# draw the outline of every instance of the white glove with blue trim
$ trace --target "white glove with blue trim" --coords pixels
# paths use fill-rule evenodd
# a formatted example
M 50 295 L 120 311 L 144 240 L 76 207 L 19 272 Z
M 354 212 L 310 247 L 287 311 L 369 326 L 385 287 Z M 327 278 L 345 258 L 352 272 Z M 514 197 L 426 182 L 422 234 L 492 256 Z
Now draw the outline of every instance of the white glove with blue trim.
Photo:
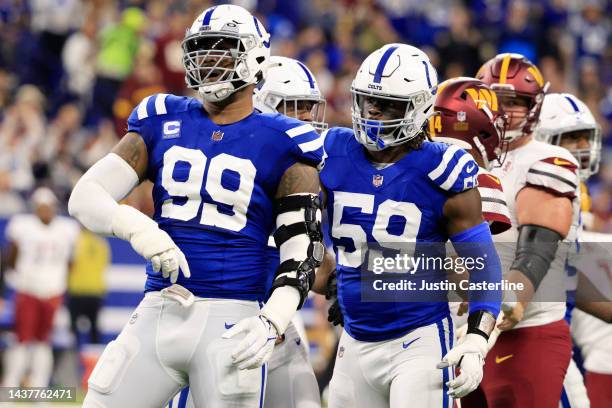
M 446 383 L 449 388 L 448 395 L 454 398 L 462 398 L 477 388 L 483 377 L 483 371 L 484 359 L 488 350 L 488 344 L 486 339 L 481 335 L 473 333 L 469 333 L 464 337 L 462 342 L 458 344 L 449 351 L 438 364 L 436 368 L 458 367 L 461 373 L 455 378 Z

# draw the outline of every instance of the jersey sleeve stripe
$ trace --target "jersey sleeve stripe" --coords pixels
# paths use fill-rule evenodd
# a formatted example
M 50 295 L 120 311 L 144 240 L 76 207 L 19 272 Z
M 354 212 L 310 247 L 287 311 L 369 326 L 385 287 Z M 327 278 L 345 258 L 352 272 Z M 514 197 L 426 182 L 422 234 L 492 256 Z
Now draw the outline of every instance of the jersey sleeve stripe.
M 481 197 L 481 202 L 482 200 L 483 204 L 487 202 L 502 204 L 502 205 L 506 206 L 507 204 L 505 200 L 499 198 L 489 197 Z
M 137 114 L 139 121 L 148 117 L 147 105 L 151 97 L 152 96 L 146 96 L 141 102 L 138 106 L 137 110 Z
M 155 109 L 156 115 L 163 115 L 167 113 L 166 104 L 166 99 L 168 96 L 168 94 L 157 94 L 155 98 Z
M 318 149 L 322 147 L 323 145 L 324 140 L 321 136 L 311 141 L 297 145 L 304 153 L 310 152 Z
M 479 183 L 478 188 L 481 197 L 490 197 L 502 199 L 502 200 L 505 199 L 505 196 L 504 191 L 498 188 L 492 188 L 487 186 L 483 186 L 483 185 Z
M 540 161 L 535 163 L 530 167 L 533 169 L 553 174 L 556 174 L 568 180 L 576 181 L 575 182 L 576 185 L 578 183 L 577 176 L 577 167 L 569 163 L 570 167 L 563 166 L 552 164 L 544 161 Z
M 306 124 L 287 130 L 286 133 L 289 137 L 293 138 L 300 135 L 310 132 L 316 132 L 312 125 L 308 124 Z
M 460 148 L 454 145 L 450 145 L 447 149 L 443 156 L 442 160 L 437 167 L 428 174 L 428 175 L 431 180 L 435 180 L 443 174 L 448 164 L 454 155 Z
M 468 154 L 463 154 L 459 159 L 457 163 L 443 184 L 439 185 L 442 189 L 447 190 L 453 186 L 466 164 L 473 161 L 472 157 Z
M 564 178 L 559 175 L 548 172 L 543 171 L 532 168 L 528 170 L 528 173 L 535 174 L 551 178 L 559 181 L 569 186 L 574 190 L 577 188 L 577 185 L 570 181 Z M 533 183 L 531 184 L 535 184 L 537 183 Z

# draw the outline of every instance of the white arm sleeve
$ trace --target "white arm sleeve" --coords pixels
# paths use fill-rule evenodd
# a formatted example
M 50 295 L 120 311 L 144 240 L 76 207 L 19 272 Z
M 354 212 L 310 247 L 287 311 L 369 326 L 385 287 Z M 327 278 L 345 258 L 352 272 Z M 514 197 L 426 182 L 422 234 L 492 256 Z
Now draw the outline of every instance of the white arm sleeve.
M 118 207 L 118 202 L 127 196 L 139 183 L 138 175 L 128 163 L 115 153 L 110 153 L 94 164 L 81 178 L 75 186 L 68 203 L 68 210 L 71 215 L 76 218 L 87 228 L 95 233 L 113 235 L 112 224 L 113 218 Z

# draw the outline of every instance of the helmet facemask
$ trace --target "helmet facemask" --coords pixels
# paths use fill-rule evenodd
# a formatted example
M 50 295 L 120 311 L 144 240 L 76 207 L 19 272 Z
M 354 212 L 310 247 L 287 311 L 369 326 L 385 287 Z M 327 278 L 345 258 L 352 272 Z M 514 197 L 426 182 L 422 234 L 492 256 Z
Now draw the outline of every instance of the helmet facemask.
M 506 108 L 505 113 L 507 117 L 506 127 L 503 140 L 509 143 L 521 137 L 527 136 L 531 134 L 539 121 L 539 117 L 542 105 L 548 84 L 547 82 L 542 93 L 535 94 L 516 92 L 511 84 L 492 84 L 491 88 L 497 95 L 501 103 L 503 104 L 504 99 L 523 100 L 527 101 L 527 111 L 524 113 L 517 112 Z M 517 117 L 521 121 L 511 129 L 509 127 Z
M 326 99 L 320 96 L 306 95 L 299 96 L 299 95 L 285 96 L 270 91 L 263 102 L 269 107 L 281 113 L 286 116 L 292 117 L 304 122 L 310 124 L 320 133 L 324 131 L 328 128 L 328 123 L 325 122 L 326 108 Z M 307 115 L 304 114 L 305 111 L 309 111 Z
M 352 111 L 352 119 L 355 135 L 358 141 L 365 146 L 368 150 L 379 151 L 389 147 L 400 145 L 409 141 L 419 135 L 428 117 L 433 114 L 433 97 L 427 90 L 403 97 L 375 94 L 359 90 L 352 86 L 351 91 L 353 99 Z M 393 119 L 371 119 L 366 111 L 366 104 L 368 100 L 378 101 L 381 107 L 378 109 L 384 114 L 387 107 L 391 104 L 403 103 L 404 107 L 397 110 L 404 113 Z
M 550 133 L 544 137 L 550 144 L 557 145 L 566 148 L 577 160 L 579 167 L 579 175 L 582 181 L 586 181 L 591 175 L 596 174 L 599 170 L 599 165 L 601 157 L 602 136 L 600 127 L 593 128 L 577 128 L 565 131 L 561 133 Z M 574 142 L 585 137 L 589 144 L 589 148 L 580 148 L 564 145 L 565 139 Z
M 205 101 L 218 102 L 225 99 L 235 92 L 250 84 L 245 81 L 251 74 L 247 65 L 248 52 L 257 45 L 255 37 L 249 34 L 241 35 L 228 32 L 222 32 L 201 31 L 185 38 L 182 44 L 183 52 L 183 62 L 186 73 L 186 81 L 189 88 L 197 89 Z

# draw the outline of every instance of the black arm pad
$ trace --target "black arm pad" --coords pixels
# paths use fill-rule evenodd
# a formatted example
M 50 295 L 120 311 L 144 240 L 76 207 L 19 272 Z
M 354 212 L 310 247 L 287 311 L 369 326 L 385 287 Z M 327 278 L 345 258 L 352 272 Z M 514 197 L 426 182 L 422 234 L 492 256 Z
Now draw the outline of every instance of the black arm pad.
M 468 315 L 468 327 L 467 332 L 468 334 L 473 333 L 478 334 L 482 336 L 488 340 L 491 333 L 495 327 L 496 319 L 491 313 L 481 310 L 473 312 Z
M 310 256 L 308 259 L 302 262 L 291 260 L 287 260 L 280 264 L 276 272 L 275 279 L 270 290 L 270 296 L 275 289 L 284 286 L 291 286 L 296 288 L 300 295 L 300 302 L 298 306 L 298 311 L 302 307 L 306 300 L 311 287 L 313 286 L 315 279 L 315 273 L 316 263 Z M 295 278 L 283 274 L 295 272 Z
M 517 270 L 523 273 L 531 282 L 536 290 L 548 271 L 557 251 L 558 244 L 563 238 L 558 232 L 542 226 L 527 224 L 519 227 L 519 236 L 516 250 L 515 259 L 511 267 L 512 270 Z

